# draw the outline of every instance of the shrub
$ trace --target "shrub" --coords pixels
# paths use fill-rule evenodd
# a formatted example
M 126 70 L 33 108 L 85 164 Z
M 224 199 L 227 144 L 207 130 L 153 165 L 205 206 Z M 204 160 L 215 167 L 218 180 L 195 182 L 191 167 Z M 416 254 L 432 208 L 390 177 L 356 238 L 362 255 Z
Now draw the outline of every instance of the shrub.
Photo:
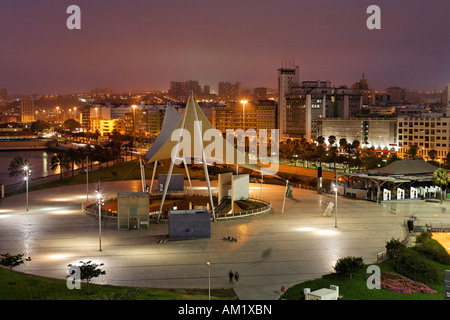
M 386 249 L 388 258 L 394 259 L 397 255 L 401 253 L 406 247 L 402 242 L 397 239 L 393 239 L 393 237 L 390 241 L 386 242 Z
M 434 261 L 438 262 L 442 264 L 450 264 L 450 256 L 444 247 L 437 241 L 425 235 L 421 237 L 419 242 L 415 248 L 414 246 L 414 250 L 423 255 Z
M 350 257 L 345 257 L 337 260 L 336 264 L 334 267 L 335 272 L 338 274 L 351 277 L 350 278 L 351 280 L 352 276 L 352 275 L 356 273 L 364 267 L 363 257 L 352 257 L 348 256 Z
M 397 272 L 404 276 L 416 281 L 426 283 L 441 283 L 443 278 L 441 272 L 437 266 L 430 260 L 413 250 L 403 250 L 394 260 L 394 267 Z
M 431 239 L 431 234 L 425 231 L 422 231 L 416 238 L 416 242 L 419 243 L 423 243 L 430 239 Z

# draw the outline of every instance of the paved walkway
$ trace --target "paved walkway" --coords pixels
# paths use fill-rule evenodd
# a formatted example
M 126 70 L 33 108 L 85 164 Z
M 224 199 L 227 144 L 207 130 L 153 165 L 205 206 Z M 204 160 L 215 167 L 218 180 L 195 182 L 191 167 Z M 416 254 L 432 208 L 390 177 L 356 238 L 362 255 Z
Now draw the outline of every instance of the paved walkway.
M 241 300 L 274 300 L 280 298 L 282 285 L 287 288 L 299 282 L 314 279 L 332 271 L 335 260 L 347 256 L 362 256 L 366 263 L 376 262 L 376 254 L 385 249 L 386 242 L 392 238 L 404 239 L 405 235 L 403 223 L 414 209 L 419 216 L 421 208 L 427 212 L 425 218 L 448 219 L 444 205 L 432 204 L 432 210 L 422 202 L 387 203 L 379 204 L 371 202 L 346 198 L 338 198 L 337 228 L 335 228 L 335 216 L 324 218 L 323 214 L 329 202 L 334 202 L 334 196 L 320 195 L 313 191 L 294 189 L 293 196 L 296 200 L 287 199 L 282 213 L 284 186 L 265 185 L 261 196 L 273 202 L 273 212 L 257 216 L 212 223 L 211 238 L 157 243 L 168 236 L 168 225 L 164 223 L 150 225 L 149 229 L 119 231 L 115 222 L 107 220 L 102 226 L 102 251 L 99 251 L 99 228 L 97 219 L 81 212 L 81 203 L 86 200 L 86 185 L 79 185 L 29 192 L 29 211 L 26 212 L 25 193 L 3 199 L 0 205 L 0 252 L 21 253 L 31 257 L 32 261 L 23 263 L 17 270 L 43 276 L 65 279 L 68 264 L 76 264 L 81 260 L 103 263 L 106 274 L 97 279 L 96 283 L 142 287 L 171 288 L 208 288 L 208 270 L 207 261 L 211 262 L 211 288 L 233 287 Z M 139 191 L 141 181 L 124 181 L 101 184 L 104 195 L 114 195 L 120 191 Z M 228 273 L 229 269 L 240 272 L 240 284 L 229 284 Z M 251 184 L 251 192 L 257 198 L 260 193 L 260 184 Z M 206 192 L 205 182 L 195 181 L 196 191 Z M 238 242 L 230 242 L 222 239 L 228 235 L 237 238 Z M 95 184 L 91 184 L 89 199 L 94 199 Z

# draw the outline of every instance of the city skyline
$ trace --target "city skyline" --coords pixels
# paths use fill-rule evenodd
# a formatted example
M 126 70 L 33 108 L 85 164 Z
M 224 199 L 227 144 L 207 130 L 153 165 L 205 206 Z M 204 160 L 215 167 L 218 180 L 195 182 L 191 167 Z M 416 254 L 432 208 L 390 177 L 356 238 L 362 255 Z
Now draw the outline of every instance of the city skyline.
M 170 81 L 198 80 L 202 85 L 210 85 L 214 92 L 219 82 L 241 82 L 243 87 L 277 88 L 277 69 L 291 63 L 300 66 L 300 80 L 329 80 L 334 86 L 354 84 L 365 74 L 371 88 L 381 90 L 394 86 L 429 91 L 442 90 L 449 81 L 450 67 L 448 60 L 450 45 L 446 40 L 450 34 L 446 15 L 450 6 L 447 1 L 435 0 L 432 7 L 425 1 L 398 1 L 391 3 L 385 0 L 375 1 L 381 9 L 381 30 L 370 30 L 366 27 L 367 7 L 373 3 L 350 0 L 345 3 L 327 0 L 313 1 L 229 1 L 225 3 L 198 1 L 187 3 L 180 1 L 163 2 L 133 1 L 75 1 L 81 10 L 81 30 L 70 30 L 66 28 L 67 8 L 73 2 L 52 0 L 44 3 L 29 1 L 4 3 L 0 12 L 0 32 L 4 45 L 1 55 L 0 88 L 7 88 L 9 94 L 64 94 L 90 91 L 94 88 L 109 87 L 115 92 L 137 90 L 168 90 Z

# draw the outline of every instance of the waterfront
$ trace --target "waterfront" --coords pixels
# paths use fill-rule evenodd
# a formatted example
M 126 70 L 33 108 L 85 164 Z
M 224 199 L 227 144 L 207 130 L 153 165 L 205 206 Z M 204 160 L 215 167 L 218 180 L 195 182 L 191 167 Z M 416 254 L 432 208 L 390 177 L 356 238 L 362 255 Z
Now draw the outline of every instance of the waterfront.
M 12 160 L 16 157 L 22 157 L 30 161 L 31 173 L 31 178 L 45 177 L 51 175 L 55 174 L 60 173 L 59 169 L 55 170 L 50 170 L 50 163 L 53 153 L 48 150 L 21 150 L 19 151 L 0 151 L 0 183 L 5 185 L 9 185 L 14 184 L 20 182 L 21 178 L 19 177 L 13 177 L 15 178 L 9 176 L 8 168 Z

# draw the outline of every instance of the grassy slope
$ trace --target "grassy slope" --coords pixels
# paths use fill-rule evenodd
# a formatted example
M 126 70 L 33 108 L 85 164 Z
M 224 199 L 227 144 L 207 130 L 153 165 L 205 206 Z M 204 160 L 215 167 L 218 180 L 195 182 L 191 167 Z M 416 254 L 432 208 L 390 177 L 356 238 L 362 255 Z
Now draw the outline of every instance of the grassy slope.
M 208 290 L 188 290 L 190 289 L 167 290 L 147 288 L 137 288 L 89 284 L 90 294 L 88 294 L 88 288 L 85 282 L 81 283 L 81 290 L 75 289 L 71 290 L 67 288 L 66 281 L 62 280 L 34 276 L 16 272 L 13 272 L 13 280 L 15 284 L 10 285 L 10 271 L 0 267 L 0 300 L 96 300 L 107 299 L 116 300 L 208 300 Z M 215 300 L 237 300 L 237 297 L 232 289 L 211 290 L 211 298 Z
M 303 288 L 310 288 L 312 291 L 323 288 L 328 288 L 332 285 L 339 286 L 339 293 L 342 297 L 341 300 L 443 300 L 444 294 L 444 277 L 441 284 L 425 284 L 439 293 L 435 294 L 425 294 L 421 293 L 411 294 L 407 294 L 397 293 L 381 289 L 367 289 L 366 279 L 373 273 L 366 273 L 368 266 L 353 276 L 352 279 L 335 274 L 324 275 L 322 278 L 300 283 L 286 290 L 280 299 L 295 300 L 304 299 Z M 381 272 L 392 272 L 396 273 L 393 267 L 391 260 L 387 260 L 376 265 L 380 267 Z M 441 271 L 450 270 L 450 265 L 443 265 L 435 262 Z

